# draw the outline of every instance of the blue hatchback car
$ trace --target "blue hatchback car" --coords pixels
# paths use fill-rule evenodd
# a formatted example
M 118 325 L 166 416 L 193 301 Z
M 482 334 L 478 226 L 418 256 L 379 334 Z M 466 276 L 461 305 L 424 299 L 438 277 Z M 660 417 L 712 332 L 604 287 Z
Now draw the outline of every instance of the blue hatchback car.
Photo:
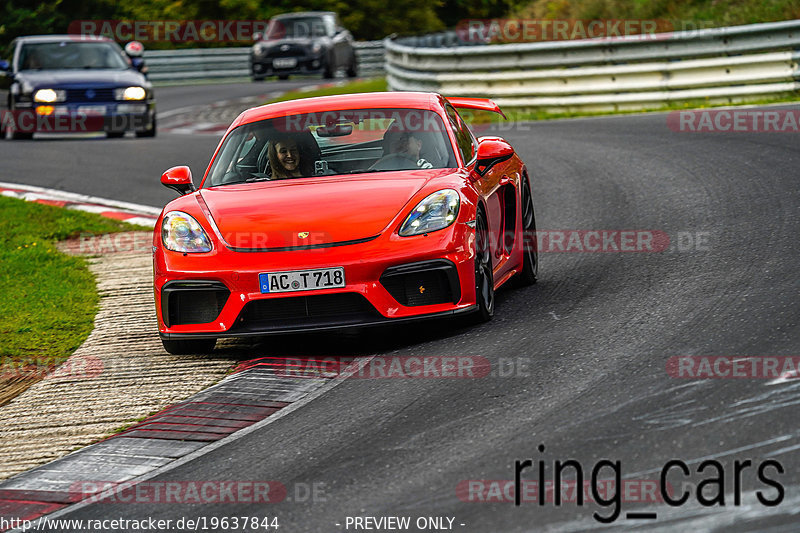
M 0 62 L 0 138 L 29 139 L 37 132 L 65 132 L 104 131 L 108 137 L 120 137 L 127 131 L 134 131 L 139 138 L 156 136 L 156 104 L 151 84 L 115 41 L 104 37 L 65 35 L 19 37 L 10 44 L 7 54 Z

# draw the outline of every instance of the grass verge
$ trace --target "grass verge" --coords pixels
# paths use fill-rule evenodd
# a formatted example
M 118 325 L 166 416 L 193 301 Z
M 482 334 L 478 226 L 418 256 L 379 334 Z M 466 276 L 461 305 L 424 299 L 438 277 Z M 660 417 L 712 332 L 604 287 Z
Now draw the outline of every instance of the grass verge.
M 0 196 L 0 298 L 0 391 L 8 388 L 14 389 L 14 383 L 41 378 L 45 371 L 58 365 L 73 353 L 91 332 L 99 301 L 94 277 L 88 269 L 85 258 L 63 254 L 55 246 L 56 241 L 78 236 L 82 232 L 97 234 L 136 230 L 142 228 L 94 214 L 34 203 Z M 0 405 L 4 403 L 0 392 Z
M 308 91 L 296 90 L 290 91 L 264 103 L 266 104 L 311 97 L 337 95 L 356 93 L 379 92 L 388 90 L 385 78 L 369 78 L 345 83 L 335 82 L 331 85 Z

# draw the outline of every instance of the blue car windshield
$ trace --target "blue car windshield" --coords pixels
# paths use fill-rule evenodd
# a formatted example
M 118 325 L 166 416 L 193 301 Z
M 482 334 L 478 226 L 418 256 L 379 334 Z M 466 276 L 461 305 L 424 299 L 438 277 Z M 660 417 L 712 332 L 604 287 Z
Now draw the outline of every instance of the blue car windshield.
M 126 69 L 130 67 L 119 50 L 109 43 L 105 42 L 85 42 L 65 40 L 56 42 L 36 43 L 26 43 L 22 46 L 18 60 L 19 70 L 83 69 Z
M 456 168 L 454 152 L 447 128 L 439 115 L 429 110 L 398 108 L 375 108 L 377 109 L 330 110 L 294 115 L 246 124 L 238 127 L 228 134 L 214 161 L 204 185 L 208 187 L 238 183 L 319 176 L 428 169 Z

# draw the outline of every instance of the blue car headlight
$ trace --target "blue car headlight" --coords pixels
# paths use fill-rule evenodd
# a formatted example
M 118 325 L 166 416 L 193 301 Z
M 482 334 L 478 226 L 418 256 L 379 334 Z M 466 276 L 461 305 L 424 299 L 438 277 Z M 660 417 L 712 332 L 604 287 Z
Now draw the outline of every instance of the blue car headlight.
M 164 216 L 161 228 L 161 236 L 163 245 L 168 249 L 174 251 L 188 253 L 209 252 L 212 248 L 211 243 L 207 235 L 201 226 L 192 216 L 180 211 L 171 211 Z
M 451 225 L 456 219 L 460 205 L 460 199 L 457 191 L 450 189 L 443 189 L 429 195 L 421 201 L 417 205 L 406 218 L 399 231 L 399 236 L 409 236 L 422 234 L 443 229 Z

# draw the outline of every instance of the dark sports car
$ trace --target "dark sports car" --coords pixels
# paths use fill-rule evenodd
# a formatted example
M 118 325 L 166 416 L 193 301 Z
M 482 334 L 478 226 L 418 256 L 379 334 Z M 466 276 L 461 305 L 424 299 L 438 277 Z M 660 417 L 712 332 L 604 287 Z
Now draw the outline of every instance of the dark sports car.
M 91 131 L 104 131 L 110 137 L 120 137 L 127 131 L 135 131 L 137 136 L 153 137 L 156 133 L 156 114 L 154 94 L 150 83 L 115 42 L 103 37 L 66 35 L 20 37 L 13 41 L 0 64 L 0 110 L 2 114 L 0 139 L 9 134 L 12 139 L 31 138 L 35 132 L 71 133 Z
M 210 351 L 218 338 L 393 324 L 427 318 L 471 314 L 476 321 L 490 320 L 495 310 L 494 290 L 513 279 L 524 285 L 536 281 L 538 263 L 531 182 L 525 164 L 510 145 L 498 136 L 475 138 L 455 108 L 478 109 L 502 113 L 489 99 L 446 98 L 434 93 L 369 93 L 302 99 L 262 106 L 243 112 L 226 132 L 199 187 L 195 189 L 188 166 L 174 167 L 163 174 L 161 183 L 183 194 L 164 208 L 154 232 L 154 291 L 160 334 L 166 350 L 174 354 Z
M 280 79 L 286 79 L 293 74 L 321 74 L 326 78 L 332 78 L 339 69 L 344 69 L 349 77 L 357 76 L 357 66 L 352 35 L 340 25 L 336 14 L 332 12 L 303 12 L 279 15 L 271 19 L 264 35 L 257 35 L 256 41 L 251 51 L 251 73 L 254 81 L 261 81 L 267 76 L 275 75 Z

